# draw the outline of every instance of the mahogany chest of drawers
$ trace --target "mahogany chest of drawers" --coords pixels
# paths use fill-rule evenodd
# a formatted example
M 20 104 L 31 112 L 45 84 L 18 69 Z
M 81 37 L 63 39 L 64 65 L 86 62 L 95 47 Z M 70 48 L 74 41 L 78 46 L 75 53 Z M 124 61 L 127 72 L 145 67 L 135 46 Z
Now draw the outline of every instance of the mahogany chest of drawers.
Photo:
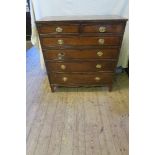
M 47 72 L 52 92 L 54 92 L 56 87 L 59 86 L 75 87 L 80 86 L 108 86 L 110 92 L 112 88 L 113 79 L 121 46 L 122 41 L 126 23 L 127 19 L 116 16 L 71 16 L 69 17 L 49 17 L 36 21 L 37 28 L 39 35 L 41 45 L 45 62 Z

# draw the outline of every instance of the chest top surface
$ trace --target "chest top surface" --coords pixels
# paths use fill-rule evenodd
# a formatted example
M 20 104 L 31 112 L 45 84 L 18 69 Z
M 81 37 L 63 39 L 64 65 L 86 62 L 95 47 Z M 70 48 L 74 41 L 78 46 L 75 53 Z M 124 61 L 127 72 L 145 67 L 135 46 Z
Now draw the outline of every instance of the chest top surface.
M 36 21 L 36 22 L 40 22 L 55 21 L 78 21 L 76 22 L 81 21 L 127 21 L 127 19 L 123 17 L 115 15 L 90 15 L 92 16 L 88 15 L 83 15 L 85 16 L 50 16 L 42 18 Z

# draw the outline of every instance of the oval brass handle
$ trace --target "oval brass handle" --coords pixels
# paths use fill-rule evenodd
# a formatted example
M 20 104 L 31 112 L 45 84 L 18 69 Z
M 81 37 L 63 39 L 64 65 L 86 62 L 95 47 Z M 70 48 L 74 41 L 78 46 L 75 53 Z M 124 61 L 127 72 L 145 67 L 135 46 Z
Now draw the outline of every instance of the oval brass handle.
M 105 32 L 106 31 L 106 27 L 102 26 L 100 27 L 99 28 L 99 32 Z
M 103 67 L 102 66 L 101 64 L 97 64 L 96 67 L 97 68 L 99 69 Z
M 98 42 L 99 44 L 103 45 L 104 43 L 104 39 L 99 39 Z
M 64 70 L 66 69 L 66 66 L 65 65 L 61 65 L 61 69 Z
M 61 39 L 60 39 L 56 42 L 60 45 L 64 44 L 64 41 Z
M 65 83 L 68 79 L 67 77 L 63 77 L 62 79 Z
M 99 77 L 95 77 L 96 82 L 97 81 L 100 81 L 101 78 Z
M 62 59 L 63 58 L 65 54 L 63 53 L 58 53 L 58 59 Z
M 103 52 L 102 51 L 98 51 L 97 54 L 98 56 L 102 56 L 103 54 Z
M 60 27 L 57 27 L 56 30 L 56 32 L 62 32 L 64 30 Z

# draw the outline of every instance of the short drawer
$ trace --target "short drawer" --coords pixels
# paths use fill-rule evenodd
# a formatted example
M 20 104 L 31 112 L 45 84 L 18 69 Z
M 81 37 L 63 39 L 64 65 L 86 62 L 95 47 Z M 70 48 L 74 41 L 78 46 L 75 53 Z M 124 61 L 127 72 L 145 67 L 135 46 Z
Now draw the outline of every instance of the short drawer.
M 54 50 L 44 50 L 43 52 L 45 60 L 52 60 L 50 59 L 59 60 L 76 59 L 117 59 L 119 50 L 115 48 L 116 49 L 91 49 L 75 50 L 70 49 Z
M 85 33 L 123 33 L 124 29 L 124 25 L 122 24 L 84 24 L 86 25 L 82 25 L 82 32 Z
M 79 32 L 79 28 L 78 24 L 68 25 L 58 25 L 60 24 L 56 25 L 50 25 L 44 24 L 39 26 L 38 25 L 38 30 L 40 34 L 46 34 L 50 33 L 48 34 L 52 33 L 56 34 L 69 33 L 78 33 Z
M 82 62 L 81 61 L 71 62 L 56 62 L 46 61 L 46 65 L 47 65 L 48 72 L 92 72 L 96 71 L 94 72 L 103 71 L 114 71 L 115 65 L 116 65 L 116 61 L 109 61 L 111 60 L 104 61 L 106 60 L 102 61 L 101 60 L 99 61 L 92 61 L 84 62 L 86 61 Z
M 121 41 L 121 37 L 117 36 L 106 36 L 102 37 L 67 37 L 59 38 L 45 37 L 41 38 L 42 46 L 44 47 L 61 46 L 96 46 L 113 45 L 120 45 Z
M 54 74 L 51 74 L 49 75 L 51 83 L 52 84 L 65 84 L 63 85 L 68 84 L 90 84 L 94 85 L 103 84 L 111 83 L 113 79 L 113 73 L 103 73 L 95 74 L 97 73 L 86 74 L 88 73 L 81 74 L 77 74 L 71 73 L 73 74 L 68 74 L 62 73 L 64 74 L 58 73 Z

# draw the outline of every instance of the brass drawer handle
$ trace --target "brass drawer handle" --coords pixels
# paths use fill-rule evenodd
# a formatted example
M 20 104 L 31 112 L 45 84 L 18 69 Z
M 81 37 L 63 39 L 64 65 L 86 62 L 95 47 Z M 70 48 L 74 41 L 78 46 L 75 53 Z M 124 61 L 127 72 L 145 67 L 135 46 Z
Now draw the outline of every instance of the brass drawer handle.
M 106 27 L 102 26 L 100 27 L 99 28 L 99 32 L 105 32 L 106 31 Z
M 99 77 L 95 77 L 96 82 L 97 81 L 100 81 L 102 79 Z
M 97 54 L 98 56 L 102 56 L 103 54 L 103 52 L 102 51 L 98 51 Z
M 56 32 L 60 32 L 59 33 L 63 31 L 64 30 L 60 27 L 57 27 L 56 30 Z
M 61 69 L 64 70 L 66 69 L 66 66 L 65 65 L 61 65 Z
M 102 45 L 104 44 L 104 39 L 99 39 L 98 42 L 101 46 Z
M 60 39 L 56 42 L 60 45 L 64 44 L 64 41 L 61 39 Z
M 58 53 L 58 59 L 63 59 L 63 58 L 65 54 L 63 53 Z
M 102 66 L 101 64 L 97 64 L 96 67 L 97 68 L 99 69 L 103 67 Z
M 65 83 L 68 79 L 67 77 L 63 77 L 62 79 Z

